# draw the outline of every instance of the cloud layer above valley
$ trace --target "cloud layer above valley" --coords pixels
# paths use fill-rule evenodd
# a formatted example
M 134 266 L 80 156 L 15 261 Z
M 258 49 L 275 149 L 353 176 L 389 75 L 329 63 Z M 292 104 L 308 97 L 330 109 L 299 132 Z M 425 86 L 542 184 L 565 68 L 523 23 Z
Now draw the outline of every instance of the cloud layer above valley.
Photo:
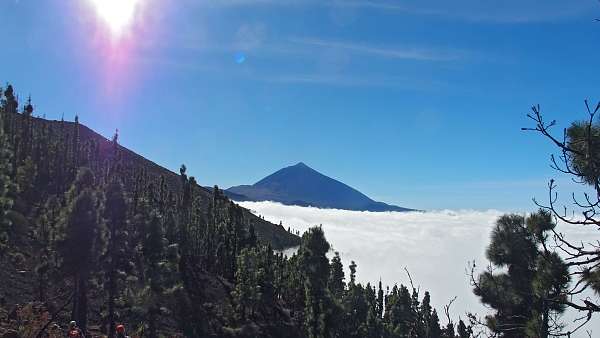
M 453 317 L 465 317 L 465 312 L 470 311 L 484 313 L 485 309 L 471 291 L 467 270 L 469 262 L 475 261 L 480 268 L 486 265 L 485 248 L 489 242 L 489 234 L 496 220 L 503 212 L 496 210 L 479 211 L 469 210 L 453 211 L 449 210 L 401 213 L 391 212 L 381 213 L 352 211 L 293 206 L 288 206 L 272 202 L 240 202 L 239 204 L 275 223 L 283 222 L 284 227 L 303 232 L 311 226 L 322 225 L 326 235 L 334 250 L 339 252 L 346 268 L 352 259 L 358 264 L 357 279 L 363 283 L 376 283 L 381 279 L 384 285 L 403 284 L 408 285 L 409 281 L 404 268 L 408 269 L 416 286 L 431 292 L 434 305 L 439 309 L 451 299 L 457 297 L 453 307 Z M 584 239 L 592 233 L 596 234 L 596 230 L 561 226 L 560 230 L 569 234 L 571 239 Z

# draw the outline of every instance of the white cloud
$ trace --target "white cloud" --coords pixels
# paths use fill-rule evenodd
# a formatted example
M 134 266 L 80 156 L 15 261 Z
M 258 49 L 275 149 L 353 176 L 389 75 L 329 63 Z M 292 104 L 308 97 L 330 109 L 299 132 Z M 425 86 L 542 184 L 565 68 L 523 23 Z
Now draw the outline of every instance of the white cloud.
M 582 0 L 574 1 L 550 0 L 542 2 L 534 0 L 507 0 L 503 1 L 485 0 L 464 0 L 454 1 L 436 0 L 424 2 L 408 1 L 364 0 L 356 0 L 354 1 L 333 1 L 338 6 L 342 5 L 350 7 L 370 8 L 385 11 L 424 16 L 438 17 L 472 22 L 505 23 L 512 24 L 555 21 L 579 17 L 588 13 L 599 6 L 593 1 Z
M 381 277 L 383 284 L 391 286 L 395 283 L 409 284 L 404 267 L 409 270 L 415 283 L 423 289 L 431 292 L 434 305 L 439 309 L 455 296 L 459 297 L 453 305 L 454 317 L 463 316 L 466 311 L 484 313 L 485 309 L 472 293 L 466 273 L 468 262 L 475 260 L 480 267 L 486 265 L 485 248 L 489 241 L 489 233 L 496 220 L 503 212 L 496 210 L 481 211 L 465 210 L 445 210 L 422 213 L 415 212 L 405 213 L 389 212 L 385 213 L 365 212 L 287 206 L 272 202 L 240 202 L 239 204 L 275 223 L 283 222 L 284 226 L 303 232 L 310 227 L 321 224 L 329 241 L 335 250 L 339 251 L 346 268 L 352 259 L 358 264 L 358 279 L 362 282 L 377 283 Z M 588 238 L 592 234 L 597 235 L 597 230 L 561 226 L 561 230 L 576 240 Z M 595 330 L 600 331 L 599 323 L 595 323 Z
M 353 8 L 362 9 L 371 9 L 394 14 L 403 14 L 434 17 L 471 22 L 514 24 L 557 21 L 589 15 L 590 19 L 594 19 L 593 10 L 600 10 L 597 2 L 590 0 L 577 0 L 573 1 L 555 0 L 549 0 L 542 2 L 535 0 L 506 0 L 502 1 L 490 0 L 462 0 L 452 1 L 442 0 L 420 1 L 397 0 L 393 1 L 389 0 L 223 0 L 199 1 L 194 0 L 193 3 L 207 6 L 224 7 L 271 6 L 283 7 L 288 6 L 315 6 L 328 7 L 335 11 L 342 11 Z
M 385 76 L 363 75 L 361 78 L 360 74 L 320 74 L 316 73 L 308 74 L 303 74 L 287 74 L 271 76 L 267 76 L 259 79 L 267 82 L 289 84 L 325 85 L 343 87 L 392 87 L 396 89 L 417 90 L 432 90 L 432 88 L 438 88 L 447 86 L 446 84 L 438 81 L 413 80 L 408 78 L 403 78 L 391 76 Z
M 354 42 L 348 42 L 314 38 L 296 38 L 290 40 L 296 43 L 322 48 L 345 50 L 345 51 L 360 54 L 392 59 L 403 59 L 427 61 L 450 61 L 460 59 L 464 57 L 464 52 L 444 51 L 437 51 L 430 49 L 422 49 L 411 47 L 391 47 L 375 46 Z

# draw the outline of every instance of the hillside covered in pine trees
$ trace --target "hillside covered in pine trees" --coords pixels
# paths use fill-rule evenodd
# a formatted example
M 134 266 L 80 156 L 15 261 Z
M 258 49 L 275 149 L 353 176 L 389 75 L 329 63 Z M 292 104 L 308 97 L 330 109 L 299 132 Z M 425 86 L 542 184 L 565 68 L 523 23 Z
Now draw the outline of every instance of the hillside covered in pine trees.
M 350 264 L 351 274 L 346 278 L 339 253 L 328 259 L 331 248 L 320 226 L 310 229 L 301 238 L 259 218 L 231 201 L 217 188 L 209 190 L 198 185 L 195 177 L 187 177 L 185 165 L 177 175 L 119 145 L 117 134 L 109 141 L 78 122 L 50 121 L 33 116 L 33 105 L 28 101 L 21 109 L 12 86 L 1 91 L 0 141 L 0 337 L 63 337 L 66 323 L 73 319 L 90 336 L 113 336 L 116 323 L 125 323 L 132 336 L 153 337 L 430 337 L 471 337 L 471 329 L 461 321 L 442 325 L 437 311 L 432 308 L 429 294 L 411 286 L 362 285 L 356 281 L 357 264 Z M 298 245 L 298 253 L 288 257 L 274 250 Z

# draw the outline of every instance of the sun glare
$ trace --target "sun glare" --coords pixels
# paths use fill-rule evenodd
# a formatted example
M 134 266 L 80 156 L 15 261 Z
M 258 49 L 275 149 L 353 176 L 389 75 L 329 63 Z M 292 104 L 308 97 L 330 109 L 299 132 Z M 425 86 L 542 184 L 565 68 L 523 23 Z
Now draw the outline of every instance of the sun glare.
M 134 16 L 138 4 L 140 0 L 91 0 L 96 9 L 98 16 L 104 20 L 108 25 L 113 34 L 118 35 L 130 24 Z

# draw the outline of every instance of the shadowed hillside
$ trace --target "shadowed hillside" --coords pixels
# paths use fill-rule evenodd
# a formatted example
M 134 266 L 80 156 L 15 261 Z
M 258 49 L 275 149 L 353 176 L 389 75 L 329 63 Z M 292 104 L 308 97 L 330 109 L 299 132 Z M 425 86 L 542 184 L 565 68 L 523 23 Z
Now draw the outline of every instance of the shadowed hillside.
M 79 133 L 80 143 L 85 144 L 93 144 L 98 148 L 94 150 L 99 161 L 103 162 L 109 159 L 113 150 L 113 142 L 99 134 L 83 124 L 74 122 L 46 120 L 41 118 L 33 118 L 33 123 L 32 128 L 47 129 L 51 130 L 55 133 L 65 130 L 70 131 L 78 127 Z M 163 177 L 170 188 L 180 192 L 181 188 L 181 180 L 179 175 L 128 149 L 118 144 L 123 163 L 132 174 L 127 176 L 126 185 L 135 185 L 133 179 L 138 171 L 143 171 L 148 175 L 150 179 L 159 179 Z M 246 209 L 243 209 L 243 215 L 246 223 L 253 223 L 256 230 L 257 236 L 260 240 L 270 243 L 274 249 L 281 249 L 299 245 L 300 241 L 299 237 L 288 232 L 278 225 L 273 224 L 256 216 Z M 204 208 L 208 208 L 208 203 L 211 197 L 211 190 L 198 185 L 198 194 Z

